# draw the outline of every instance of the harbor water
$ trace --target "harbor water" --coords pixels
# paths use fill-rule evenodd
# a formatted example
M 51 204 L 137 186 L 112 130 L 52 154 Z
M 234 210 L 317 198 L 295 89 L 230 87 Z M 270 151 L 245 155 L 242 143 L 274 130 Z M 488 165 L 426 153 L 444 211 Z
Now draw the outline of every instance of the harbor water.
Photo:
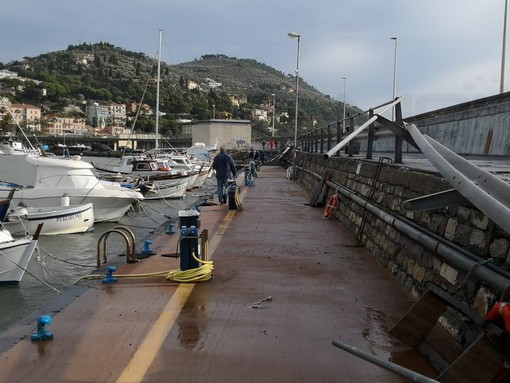
M 21 282 L 16 286 L 0 286 L 0 331 L 4 330 L 33 312 L 42 308 L 51 300 L 57 297 L 76 282 L 78 278 L 88 274 L 96 269 L 98 241 L 103 234 L 114 227 L 120 225 L 130 229 L 135 234 L 137 254 L 141 252 L 144 242 L 155 230 L 171 223 L 178 224 L 178 211 L 193 207 L 210 196 L 215 188 L 215 183 L 208 179 L 203 188 L 187 192 L 184 198 L 178 199 L 143 201 L 135 208 L 131 209 L 118 223 L 95 223 L 92 231 L 86 233 L 52 236 L 42 236 L 39 241 L 38 253 L 34 255 Z M 17 173 L 21 178 L 13 180 L 0 173 L 0 180 L 26 184 L 30 184 L 31 169 L 25 169 L 25 165 L 20 161 L 22 156 L 2 156 L 2 160 L 11 161 L 21 170 Z M 125 256 L 126 244 L 123 238 L 112 234 L 108 239 L 108 259 L 112 259 Z M 90 162 L 98 159 L 84 157 L 83 160 Z

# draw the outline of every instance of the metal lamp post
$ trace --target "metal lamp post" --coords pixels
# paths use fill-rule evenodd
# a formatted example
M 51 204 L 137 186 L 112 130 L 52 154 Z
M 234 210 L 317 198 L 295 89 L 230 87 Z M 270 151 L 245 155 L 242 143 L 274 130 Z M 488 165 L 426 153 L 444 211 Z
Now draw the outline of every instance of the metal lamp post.
M 505 72 L 505 67 L 506 45 L 507 23 L 507 12 L 508 0 L 505 0 L 504 18 L 503 39 L 502 51 L 501 70 L 500 89 L 500 93 L 504 93 Z
M 394 58 L 393 77 L 393 100 L 395 100 L 396 94 L 396 81 L 397 61 L 397 48 L 398 38 L 396 37 L 391 37 L 391 40 L 394 40 Z M 392 110 L 392 120 L 396 119 L 395 118 L 395 107 L 393 107 Z
M 295 70 L 296 76 L 296 86 L 295 109 L 295 116 L 294 137 L 294 141 L 293 162 L 293 179 L 296 180 L 296 159 L 297 141 L 298 119 L 299 92 L 299 62 L 300 42 L 301 34 L 294 32 L 289 32 L 288 35 L 291 38 L 297 38 L 297 57 L 296 72 Z
M 273 92 L 272 97 L 272 137 L 274 137 L 275 133 L 275 95 Z
M 342 77 L 342 78 L 344 81 L 343 107 L 343 133 L 347 132 L 346 131 L 346 103 L 346 87 L 347 77 Z

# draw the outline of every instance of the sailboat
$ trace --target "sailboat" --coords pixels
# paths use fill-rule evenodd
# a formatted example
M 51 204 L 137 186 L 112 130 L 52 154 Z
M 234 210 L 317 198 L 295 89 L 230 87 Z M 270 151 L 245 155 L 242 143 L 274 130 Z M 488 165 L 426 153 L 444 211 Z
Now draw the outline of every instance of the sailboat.
M 190 183 L 190 177 L 194 176 L 193 172 L 172 171 L 164 159 L 158 159 L 159 145 L 159 121 L 160 113 L 159 106 L 160 102 L 161 54 L 161 50 L 162 30 L 159 30 L 159 41 L 157 65 L 156 113 L 155 130 L 155 149 L 149 154 L 145 154 L 134 156 L 123 156 L 120 161 L 119 165 L 103 164 L 92 164 L 99 173 L 99 178 L 106 180 L 113 181 L 130 176 L 131 178 L 129 183 L 136 186 L 144 195 L 145 200 L 155 199 L 178 198 L 183 197 Z

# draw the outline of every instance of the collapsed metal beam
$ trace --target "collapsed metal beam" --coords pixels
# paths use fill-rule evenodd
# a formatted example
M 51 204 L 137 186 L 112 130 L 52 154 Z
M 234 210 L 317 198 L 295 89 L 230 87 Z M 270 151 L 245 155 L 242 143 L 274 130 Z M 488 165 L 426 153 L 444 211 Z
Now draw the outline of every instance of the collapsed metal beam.
M 510 185 L 499 178 L 466 160 L 427 135 L 423 135 L 414 124 L 408 124 L 406 128 L 420 148 L 430 161 L 458 192 L 468 200 L 481 211 L 508 233 L 510 233 Z
M 450 189 L 444 191 L 419 197 L 412 199 L 406 200 L 403 205 L 407 211 L 415 211 L 435 209 L 458 204 L 469 204 L 470 202 L 455 189 Z
M 378 118 L 378 123 L 385 127 L 386 128 L 392 131 L 395 135 L 400 137 L 419 150 L 419 148 L 412 137 L 406 129 L 402 126 L 379 115 Z
M 375 115 L 367 121 L 348 135 L 336 145 L 325 154 L 323 158 L 328 159 L 339 151 L 343 147 L 359 134 L 367 127 L 375 121 L 380 115 Z M 398 98 L 391 103 L 387 105 L 387 107 L 382 110 L 380 114 L 384 114 L 388 110 L 389 110 L 397 104 L 401 102 L 404 98 Z
M 386 370 L 394 372 L 402 376 L 410 379 L 414 382 L 425 383 L 439 383 L 439 381 L 429 378 L 425 376 L 414 371 L 389 361 L 384 360 L 369 353 L 362 351 L 357 348 L 341 342 L 332 340 L 332 343 L 334 346 L 339 348 L 365 360 Z

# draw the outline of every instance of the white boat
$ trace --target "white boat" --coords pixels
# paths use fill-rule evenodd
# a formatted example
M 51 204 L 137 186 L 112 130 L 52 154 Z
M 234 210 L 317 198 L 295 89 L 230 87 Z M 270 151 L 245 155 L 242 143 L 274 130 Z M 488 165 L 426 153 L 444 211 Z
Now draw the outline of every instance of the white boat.
M 21 204 L 32 207 L 51 207 L 61 205 L 62 196 L 67 195 L 70 200 L 69 205 L 81 205 L 89 203 L 93 204 L 95 222 L 118 222 L 123 215 L 128 211 L 133 203 L 144 199 L 143 195 L 137 191 L 122 187 L 117 184 L 104 184 L 92 173 L 93 165 L 81 160 L 79 156 L 75 156 L 69 159 L 27 156 L 26 161 L 35 166 L 36 172 L 34 187 L 17 187 L 12 201 L 14 205 Z M 0 188 L 0 198 L 8 195 L 9 189 Z
M 92 203 L 88 203 L 81 205 L 75 205 L 48 207 L 38 207 L 40 208 L 19 206 L 9 211 L 5 224 L 11 233 L 15 234 L 21 232 L 27 232 L 33 235 L 40 224 L 44 224 L 39 235 L 52 235 L 82 233 L 89 231 L 92 227 L 94 223 L 94 212 Z
M 37 150 L 33 149 L 29 149 L 24 146 L 22 142 L 18 140 L 8 139 L 9 140 L 4 140 L 0 142 L 0 154 L 11 155 L 20 155 L 35 154 L 39 154 Z
M 0 202 L 0 285 L 11 284 L 18 284 L 21 280 L 36 248 L 38 241 L 38 234 L 37 230 L 33 237 L 29 235 L 19 238 L 14 238 L 9 231 L 3 224 L 7 212 L 9 207 L 10 198 Z
M 204 165 L 199 171 L 197 175 L 197 177 L 193 185 L 193 188 L 201 188 L 205 183 L 205 182 L 211 173 L 212 169 L 210 165 Z
M 99 179 L 115 182 L 120 178 L 131 177 L 131 184 L 134 184 L 141 192 L 146 200 L 157 199 L 176 198 L 180 198 L 184 196 L 190 179 L 190 174 L 173 172 L 169 169 L 168 164 L 163 164 L 156 160 L 143 155 L 141 156 L 126 156 L 122 157 L 118 165 L 104 164 L 93 164 L 94 168 L 99 172 Z

